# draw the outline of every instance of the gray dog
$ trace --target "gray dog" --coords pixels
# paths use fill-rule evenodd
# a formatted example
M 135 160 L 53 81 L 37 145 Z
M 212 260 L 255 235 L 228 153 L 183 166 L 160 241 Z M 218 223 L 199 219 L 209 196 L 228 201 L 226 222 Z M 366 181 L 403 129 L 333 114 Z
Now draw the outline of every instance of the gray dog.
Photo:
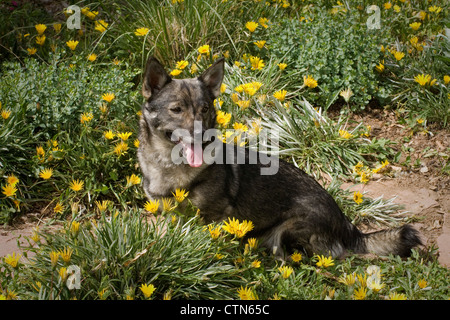
M 156 58 L 150 58 L 146 64 L 142 92 L 146 100 L 142 107 L 140 127 L 138 158 L 143 175 L 143 187 L 148 198 L 155 199 L 172 195 L 176 187 L 189 190 L 189 198 L 200 210 L 200 214 L 206 223 L 223 221 L 229 217 L 253 222 L 254 228 L 248 236 L 259 238 L 263 246 L 272 250 L 277 247 L 277 255 L 282 256 L 297 250 L 311 256 L 315 254 L 330 254 L 335 258 L 342 258 L 349 254 L 374 253 L 378 255 L 395 254 L 408 257 L 412 248 L 422 244 L 417 232 L 411 225 L 365 234 L 360 231 L 347 219 L 331 196 L 309 175 L 287 162 L 279 160 L 275 174 L 261 174 L 261 170 L 270 165 L 260 160 L 264 155 L 248 148 L 243 148 L 205 139 L 205 132 L 216 126 L 216 112 L 212 101 L 219 95 L 224 73 L 224 59 L 219 59 L 197 78 L 177 80 L 170 77 Z M 214 161 L 207 163 L 204 158 L 204 152 L 212 142 L 219 147 L 212 153 Z M 174 161 L 174 154 L 182 157 L 184 161 Z

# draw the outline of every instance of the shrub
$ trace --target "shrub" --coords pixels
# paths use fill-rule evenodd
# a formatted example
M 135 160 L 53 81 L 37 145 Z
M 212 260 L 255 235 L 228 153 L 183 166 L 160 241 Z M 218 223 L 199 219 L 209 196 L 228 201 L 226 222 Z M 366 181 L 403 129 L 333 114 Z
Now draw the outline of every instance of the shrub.
M 6 119 L 1 118 L 0 129 L 2 157 L 0 165 L 0 174 L 3 178 L 12 174 L 19 178 L 18 191 L 15 196 L 7 197 L 7 201 L 16 201 L 16 206 L 1 201 L 2 219 L 10 220 L 12 209 L 15 213 L 32 201 L 48 199 L 62 201 L 68 197 L 70 193 L 68 186 L 73 179 L 85 180 L 84 191 L 76 196 L 78 202 L 84 195 L 89 202 L 97 198 L 98 193 L 115 197 L 111 191 L 114 185 L 123 184 L 125 178 L 135 172 L 134 143 L 124 142 L 126 148 L 120 152 L 114 152 L 116 147 L 124 140 L 117 136 L 117 132 L 131 132 L 133 142 L 137 137 L 138 111 L 140 107 L 139 93 L 133 90 L 132 80 L 136 73 L 132 70 L 122 70 L 120 66 L 112 64 L 110 69 L 95 68 L 89 63 L 76 58 L 63 63 L 56 54 L 50 64 L 40 63 L 33 58 L 25 59 L 25 67 L 16 62 L 7 62 L 2 65 L 4 75 L 0 81 L 0 100 L 2 104 L 2 111 L 11 113 Z M 40 178 L 40 173 L 45 169 L 53 169 L 53 175 L 47 179 Z M 115 93 L 115 98 L 109 102 L 101 98 L 105 93 Z M 110 140 L 104 138 L 104 132 L 111 130 L 115 136 Z M 97 189 L 93 198 L 90 194 Z M 71 206 L 66 204 L 66 210 Z
M 355 110 L 364 108 L 372 98 L 386 98 L 388 94 L 387 88 L 381 86 L 374 70 L 381 56 L 379 49 L 380 45 L 380 40 L 376 33 L 369 31 L 366 26 L 358 23 L 353 13 L 348 13 L 343 16 L 330 14 L 323 9 L 318 9 L 315 16 L 302 17 L 301 21 L 295 20 L 286 20 L 281 22 L 279 28 L 273 28 L 268 38 L 271 44 L 271 54 L 285 61 L 292 67 L 302 71 L 304 77 L 311 75 L 318 83 L 318 87 L 304 93 L 306 99 L 326 108 L 339 98 L 338 94 L 343 90 L 349 88 L 353 91 L 352 106 Z M 303 85 L 303 79 L 296 78 L 292 83 L 292 87 Z

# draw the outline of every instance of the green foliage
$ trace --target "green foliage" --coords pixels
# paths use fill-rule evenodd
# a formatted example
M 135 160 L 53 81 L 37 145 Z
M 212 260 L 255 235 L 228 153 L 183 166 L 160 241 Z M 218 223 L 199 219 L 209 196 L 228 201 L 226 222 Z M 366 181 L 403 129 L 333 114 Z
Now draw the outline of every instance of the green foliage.
M 317 10 L 315 16 L 308 15 L 304 20 L 285 20 L 280 23 L 280 28 L 274 28 L 269 35 L 269 40 L 271 44 L 271 54 L 285 61 L 294 68 L 304 70 L 303 77 L 310 75 L 320 83 L 318 87 L 304 93 L 305 98 L 322 106 L 327 107 L 337 100 L 339 92 L 350 87 L 354 94 L 351 108 L 357 110 L 365 107 L 372 98 L 386 98 L 388 93 L 379 83 L 374 69 L 381 55 L 379 50 L 380 39 L 377 34 L 368 30 L 366 26 L 358 23 L 355 19 L 355 15 L 350 13 L 344 16 L 335 16 L 324 10 Z M 290 84 L 298 86 L 302 85 L 302 81 L 296 78 L 296 84 Z
M 50 65 L 40 63 L 34 59 L 25 59 L 25 67 L 16 62 L 6 62 L 2 65 L 3 71 L 0 88 L 0 100 L 2 104 L 2 111 L 10 111 L 10 116 L 2 121 L 0 128 L 2 159 L 0 163 L 0 175 L 4 177 L 14 174 L 20 181 L 17 198 L 23 206 L 30 202 L 46 200 L 62 201 L 71 198 L 68 186 L 72 179 L 84 180 L 85 186 L 84 191 L 76 197 L 78 201 L 83 198 L 92 205 L 99 195 L 90 196 L 94 190 L 101 191 L 100 195 L 116 198 L 123 188 L 125 177 L 135 173 L 135 161 L 134 154 L 136 147 L 131 143 L 123 153 L 114 153 L 115 148 L 123 141 L 116 134 L 122 132 L 131 132 L 133 142 L 137 137 L 137 112 L 140 107 L 140 98 L 138 92 L 132 90 L 135 71 L 114 65 L 110 68 L 96 68 L 90 63 L 74 59 L 67 62 L 61 61 L 59 56 L 55 55 Z M 7 221 L 11 218 L 11 210 L 18 213 L 21 207 L 12 209 L 10 203 L 13 198 L 7 196 L 6 202 L 0 204 L 3 214 L 2 220 Z M 39 177 L 39 173 L 46 168 L 54 170 L 53 176 L 45 181 Z M 111 92 L 117 96 L 110 102 L 102 100 L 102 95 Z M 110 130 L 117 136 L 111 140 L 107 140 L 103 133 Z M 38 155 L 37 148 L 42 148 L 43 154 Z M 69 209 L 71 203 L 66 203 L 64 208 Z

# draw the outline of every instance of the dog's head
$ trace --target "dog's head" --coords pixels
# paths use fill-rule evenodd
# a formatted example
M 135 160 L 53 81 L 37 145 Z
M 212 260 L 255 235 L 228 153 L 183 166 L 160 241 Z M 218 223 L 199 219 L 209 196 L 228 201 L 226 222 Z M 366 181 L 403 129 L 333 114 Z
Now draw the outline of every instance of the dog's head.
M 170 147 L 180 143 L 189 164 L 194 167 L 201 165 L 202 150 L 194 147 L 194 140 L 203 142 L 202 138 L 205 131 L 215 127 L 216 121 L 216 114 L 213 101 L 219 95 L 224 73 L 224 58 L 219 59 L 197 78 L 183 79 L 172 79 L 157 59 L 151 57 L 147 62 L 143 82 L 142 93 L 146 101 L 141 108 L 145 123 L 154 138 Z M 182 138 L 177 132 L 185 132 Z

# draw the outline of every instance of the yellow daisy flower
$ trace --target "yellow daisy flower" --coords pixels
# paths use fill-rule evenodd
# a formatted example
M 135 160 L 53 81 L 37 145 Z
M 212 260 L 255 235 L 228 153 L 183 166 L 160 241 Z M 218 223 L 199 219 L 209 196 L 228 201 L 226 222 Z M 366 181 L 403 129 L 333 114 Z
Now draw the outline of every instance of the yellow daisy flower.
M 50 179 L 53 174 L 53 169 L 49 168 L 45 169 L 43 169 L 39 174 L 39 176 L 43 179 L 48 180 L 46 179 Z

